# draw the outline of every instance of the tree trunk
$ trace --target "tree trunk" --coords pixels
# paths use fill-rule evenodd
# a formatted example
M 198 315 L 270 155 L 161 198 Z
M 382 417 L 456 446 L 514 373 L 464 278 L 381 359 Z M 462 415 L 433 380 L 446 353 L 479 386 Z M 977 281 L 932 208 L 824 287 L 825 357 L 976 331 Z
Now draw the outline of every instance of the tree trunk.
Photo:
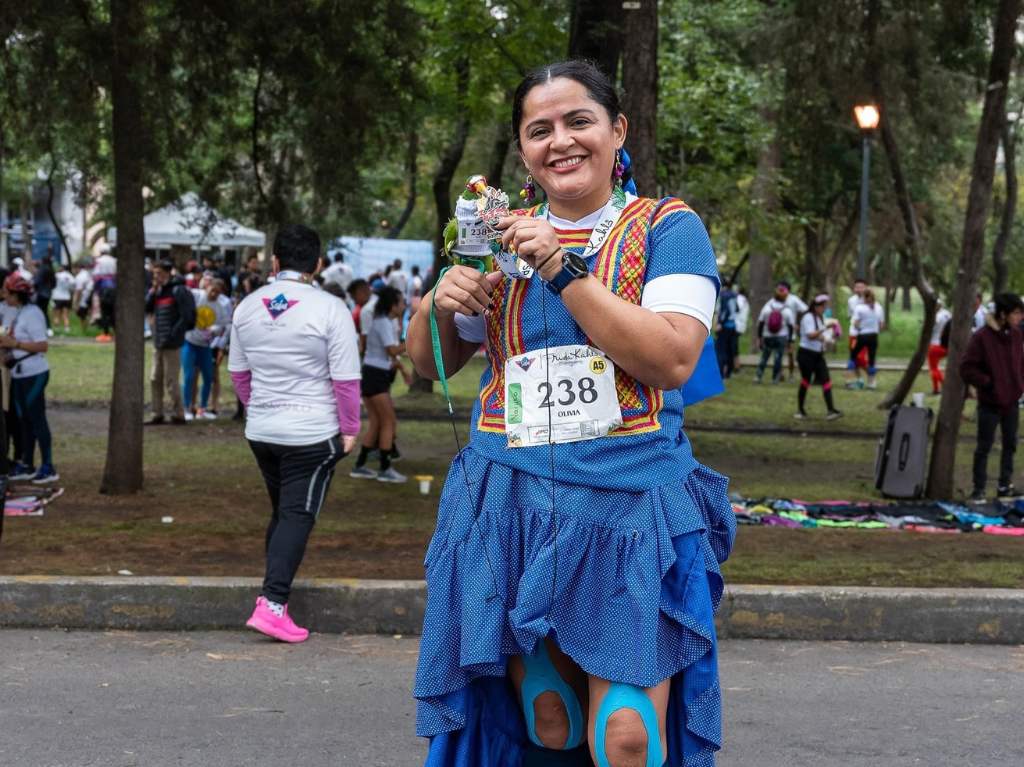
M 903 311 L 908 312 L 912 310 L 912 300 L 911 291 L 913 278 L 909 252 L 905 249 L 901 249 L 900 254 L 900 284 L 902 292 L 901 307 Z
M 0 123 L 0 266 L 6 267 L 8 264 L 8 237 L 6 232 L 7 228 L 11 224 L 8 220 L 8 208 L 6 198 L 3 193 L 4 185 L 5 155 L 6 149 L 4 132 L 2 123 Z M 4 443 L 6 446 L 6 439 Z
M 410 132 L 406 163 L 406 171 L 409 183 L 409 189 L 406 204 L 403 211 L 398 220 L 388 233 L 388 238 L 394 239 L 398 237 L 411 216 L 415 208 L 417 193 L 419 136 L 417 132 L 414 130 Z
M 894 190 L 904 227 L 906 247 L 910 257 L 914 283 L 922 298 L 923 321 L 918 343 L 905 371 L 894 389 L 886 395 L 879 407 L 886 409 L 903 402 L 909 394 L 926 359 L 932 331 L 934 326 L 937 301 L 935 293 L 925 274 L 922 255 L 923 245 L 920 231 L 906 179 L 903 172 L 900 154 L 882 83 L 882 71 L 874 42 L 879 10 L 877 0 L 870 3 L 865 22 L 867 32 L 868 54 L 866 61 L 867 74 L 872 86 L 874 98 L 881 114 L 880 130 L 882 142 L 887 158 Z
M 633 177 L 640 195 L 650 197 L 658 197 L 657 174 L 657 142 L 656 129 L 658 102 L 658 0 L 639 0 L 627 9 L 624 4 L 622 83 L 624 92 L 623 107 L 629 123 L 627 146 L 633 161 Z
M 469 58 L 461 58 L 455 64 L 456 86 L 455 112 L 457 116 L 452 138 L 443 151 L 433 179 L 432 190 L 435 205 L 436 221 L 434 244 L 434 274 L 436 279 L 445 265 L 442 249 L 444 228 L 452 215 L 451 186 L 454 174 L 461 160 L 470 129 L 469 110 L 466 105 L 470 74 Z
M 960 375 L 959 362 L 970 338 L 974 298 L 977 292 L 984 252 L 984 239 L 997 153 L 1005 108 L 1011 65 L 1015 51 L 1015 33 L 1021 9 L 1021 0 L 1000 0 L 996 14 L 992 52 L 982 115 L 978 131 L 965 219 L 963 240 L 954 289 L 948 360 L 940 407 L 934 435 L 929 474 L 928 495 L 933 498 L 949 498 L 953 495 L 956 448 L 965 397 L 965 385 Z
M 56 168 L 56 163 L 51 161 L 51 166 L 45 182 L 47 187 L 47 213 L 58 235 L 62 250 L 67 254 L 67 262 L 70 266 L 72 255 L 69 248 L 64 234 L 63 229 L 54 213 L 53 204 L 55 193 L 53 182 L 53 178 Z M 58 256 L 57 263 L 61 263 L 64 260 Z
M 803 227 L 804 231 L 805 249 L 804 279 L 801 286 L 802 290 L 801 295 L 809 301 L 811 296 L 817 292 L 820 285 L 819 265 L 821 261 L 822 243 L 821 231 L 817 223 L 807 222 Z
M 773 296 L 774 282 L 772 255 L 772 246 L 769 238 L 761 233 L 768 219 L 778 208 L 778 175 L 781 159 L 781 148 L 777 137 L 773 135 L 772 139 L 760 150 L 752 192 L 754 203 L 748 228 L 750 254 L 750 292 L 751 314 L 756 317 L 764 305 Z M 775 114 L 766 108 L 762 114 L 769 125 L 774 125 Z M 752 343 L 756 333 L 750 333 Z
M 1004 165 L 1006 189 L 999 230 L 992 253 L 994 273 L 993 284 L 993 295 L 997 295 L 1008 290 L 1009 272 L 1006 251 L 1012 232 L 1018 198 L 1018 185 L 1015 167 L 1015 131 L 1004 115 L 1004 123 L 1000 134 L 1004 152 Z
M 497 134 L 492 149 L 487 178 L 490 185 L 496 188 L 502 188 L 504 169 L 511 144 L 511 136 L 508 126 L 500 123 L 497 130 Z M 510 206 L 515 204 L 520 190 L 513 188 L 506 190 L 510 199 Z M 507 100 L 511 103 L 511 94 Z
M 140 44 L 143 38 L 145 9 L 137 0 L 111 0 L 112 60 L 112 138 L 114 167 L 116 223 L 118 227 L 115 366 L 110 408 L 107 453 L 100 493 L 127 494 L 141 490 L 143 483 L 144 341 L 143 337 L 144 277 L 143 178 L 142 140 L 144 128 L 139 77 L 143 68 L 137 64 L 147 57 Z
M 839 237 L 825 266 L 823 277 L 825 292 L 835 300 L 841 270 L 846 257 L 854 243 L 859 215 L 859 211 L 857 205 L 851 205 Z
M 610 79 L 615 83 L 622 46 L 622 35 L 619 25 L 622 9 L 622 0 L 574 0 L 571 4 L 570 33 L 568 57 L 595 61 Z

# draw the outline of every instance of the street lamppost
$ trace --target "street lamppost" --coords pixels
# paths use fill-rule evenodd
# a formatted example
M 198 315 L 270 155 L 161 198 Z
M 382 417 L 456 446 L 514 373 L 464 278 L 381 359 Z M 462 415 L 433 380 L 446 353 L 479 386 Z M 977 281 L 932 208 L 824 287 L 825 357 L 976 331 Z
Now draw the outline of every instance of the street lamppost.
M 879 124 L 880 114 L 878 108 L 872 104 L 854 106 L 855 117 L 862 134 L 862 174 L 860 200 L 859 246 L 856 277 L 862 279 L 866 279 L 867 222 L 869 213 L 868 204 L 868 196 L 870 161 L 870 140 L 873 132 Z

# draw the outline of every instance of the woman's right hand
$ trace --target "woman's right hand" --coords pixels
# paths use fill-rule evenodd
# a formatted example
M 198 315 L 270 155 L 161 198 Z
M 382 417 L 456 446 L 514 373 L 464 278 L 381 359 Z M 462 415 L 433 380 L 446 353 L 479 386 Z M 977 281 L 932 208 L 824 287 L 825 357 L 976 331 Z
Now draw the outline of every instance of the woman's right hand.
M 457 313 L 467 315 L 481 314 L 491 307 L 491 295 L 494 289 L 503 278 L 504 274 L 500 271 L 483 274 L 472 267 L 457 265 L 447 271 L 443 277 L 433 289 L 433 301 L 438 315 L 451 315 Z

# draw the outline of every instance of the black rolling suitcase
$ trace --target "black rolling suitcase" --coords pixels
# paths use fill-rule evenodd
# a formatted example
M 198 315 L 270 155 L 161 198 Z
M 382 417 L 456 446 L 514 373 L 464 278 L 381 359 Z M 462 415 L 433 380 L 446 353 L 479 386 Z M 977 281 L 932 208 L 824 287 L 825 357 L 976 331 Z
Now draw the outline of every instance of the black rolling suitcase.
M 931 409 L 911 406 L 895 406 L 890 410 L 885 435 L 879 443 L 875 469 L 876 487 L 886 497 L 911 499 L 920 497 L 924 490 L 927 465 L 929 430 L 932 414 Z

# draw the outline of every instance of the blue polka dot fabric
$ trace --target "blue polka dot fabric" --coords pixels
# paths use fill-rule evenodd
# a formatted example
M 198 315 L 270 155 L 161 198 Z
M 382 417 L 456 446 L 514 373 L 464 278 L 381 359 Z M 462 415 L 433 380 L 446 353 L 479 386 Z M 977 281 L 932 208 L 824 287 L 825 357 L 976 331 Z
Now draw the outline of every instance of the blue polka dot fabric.
M 428 596 L 414 694 L 418 700 L 417 733 L 431 739 L 427 767 L 519 767 L 526 741 L 519 705 L 504 675 L 509 657 L 533 651 L 536 642 L 549 635 L 585 672 L 612 681 L 648 687 L 672 677 L 667 733 L 670 767 L 712 766 L 721 742 L 721 711 L 714 618 L 724 588 L 719 566 L 731 550 L 736 528 L 725 477 L 699 464 L 684 478 L 644 491 L 600 489 L 558 482 L 553 487 L 547 479 L 490 460 L 469 446 L 456 458 L 442 493 L 438 525 L 425 559 Z

